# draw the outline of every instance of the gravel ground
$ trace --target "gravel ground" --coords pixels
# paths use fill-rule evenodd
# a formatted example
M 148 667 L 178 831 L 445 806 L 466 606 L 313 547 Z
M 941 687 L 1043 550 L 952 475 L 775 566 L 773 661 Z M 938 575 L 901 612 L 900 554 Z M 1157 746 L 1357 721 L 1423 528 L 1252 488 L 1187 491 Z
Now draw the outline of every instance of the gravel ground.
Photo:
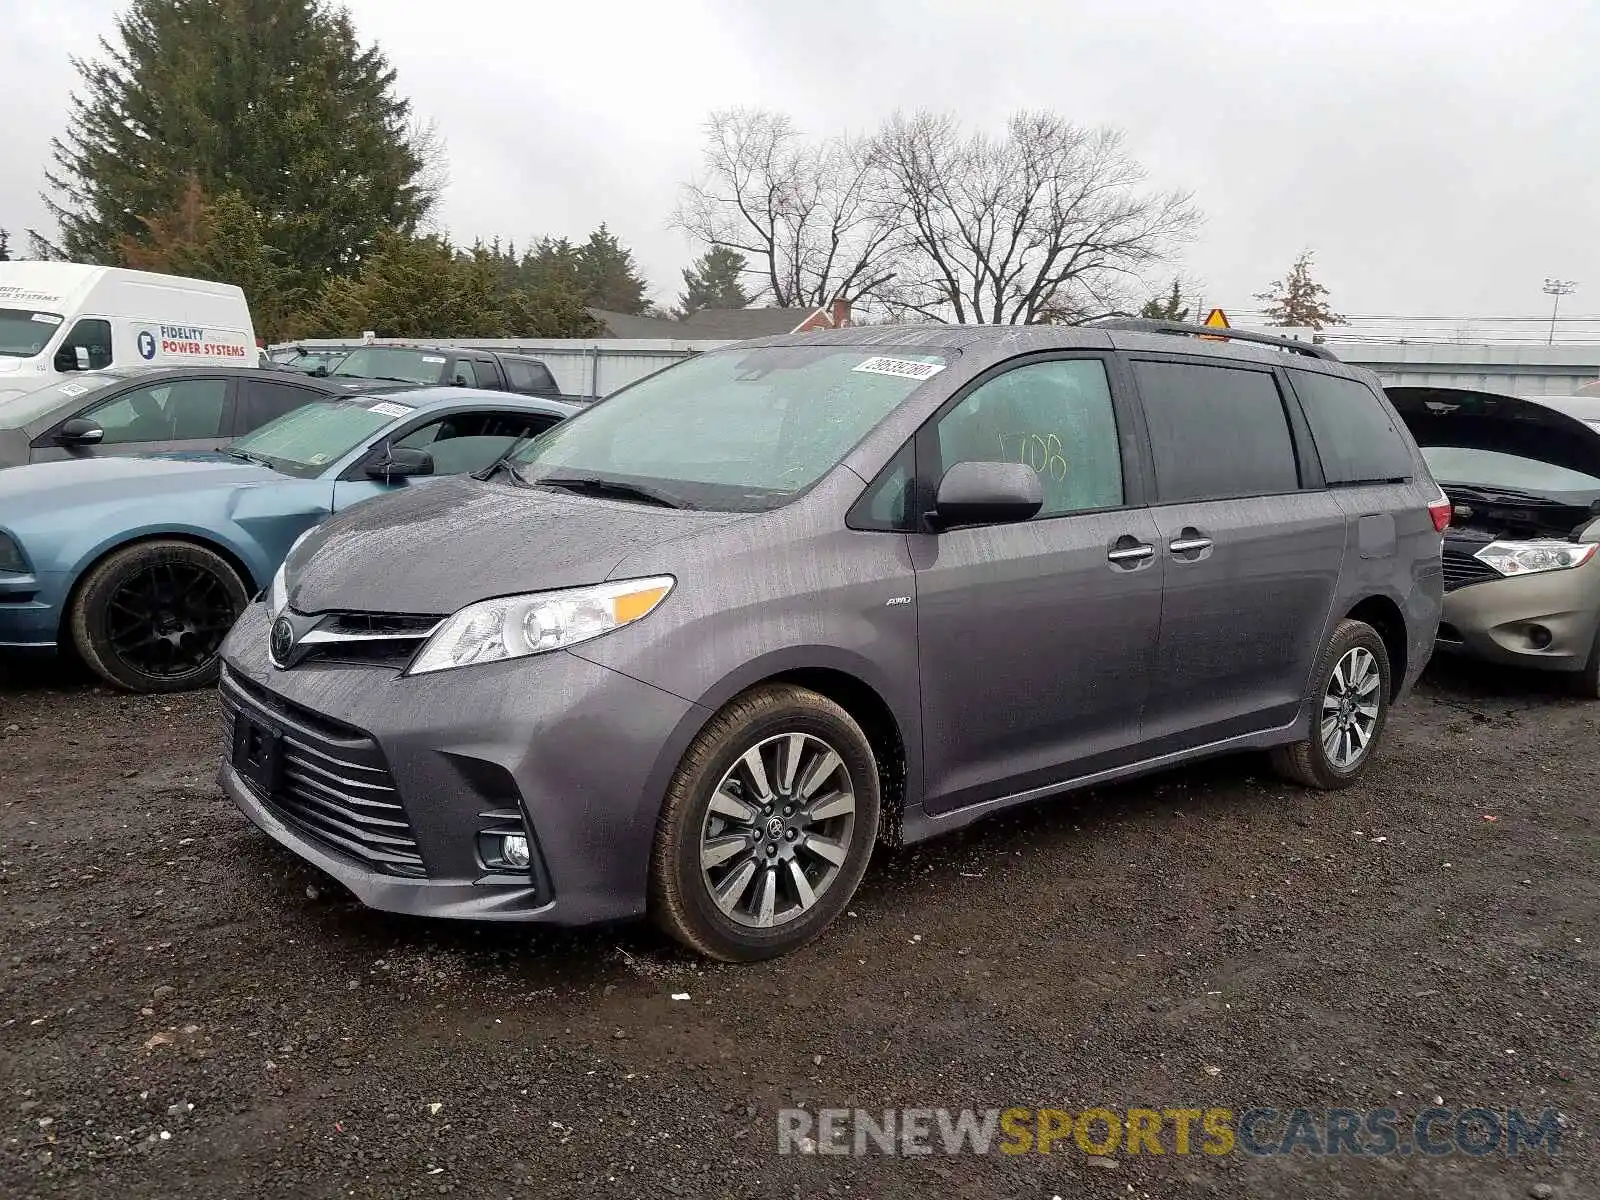
M 1595 1142 L 1600 825 L 1592 808 L 1596 713 L 1550 681 L 1444 663 L 1393 718 L 1385 756 L 1360 787 L 1331 797 L 1286 789 L 1254 757 L 1225 760 L 994 819 L 935 843 L 878 858 L 841 927 L 796 956 L 755 967 L 703 966 L 639 927 L 560 933 L 412 921 L 362 910 L 251 828 L 212 784 L 218 720 L 212 696 L 127 697 L 33 673 L 0 675 L 0 1188 L 4 1196 L 949 1196 L 1572 1197 L 1600 1195 Z M 1047 1156 L 779 1157 L 774 1116 L 780 1106 L 1393 1107 L 1412 1114 L 1440 1097 L 1448 1108 L 1561 1108 L 1569 1120 L 1558 1155 L 1351 1158 L 1116 1155 L 1110 1167 L 1069 1146 Z

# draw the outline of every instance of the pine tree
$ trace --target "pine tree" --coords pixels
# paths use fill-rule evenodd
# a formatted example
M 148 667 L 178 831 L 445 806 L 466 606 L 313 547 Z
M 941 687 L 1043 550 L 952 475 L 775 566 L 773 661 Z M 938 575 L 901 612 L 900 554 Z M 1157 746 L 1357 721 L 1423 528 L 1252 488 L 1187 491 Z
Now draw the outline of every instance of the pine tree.
M 11 256 L 9 250 L 9 232 L 3 228 L 0 228 L 0 262 L 11 261 Z
M 1319 331 L 1328 326 L 1349 324 L 1345 318 L 1332 310 L 1327 300 L 1328 289 L 1311 278 L 1310 271 L 1313 254 L 1308 248 L 1300 254 L 1285 277 L 1270 284 L 1267 291 L 1255 294 L 1254 298 L 1268 302 L 1264 310 L 1267 325 L 1283 327 L 1301 327 Z
M 1153 298 L 1146 302 L 1139 314 L 1142 318 L 1168 321 L 1183 322 L 1188 321 L 1191 305 L 1184 303 L 1180 280 L 1174 277 L 1170 293 L 1164 297 Z
M 437 180 L 430 180 L 429 138 L 411 131 L 409 103 L 394 94 L 395 73 L 377 47 L 362 47 L 347 12 L 322 0 L 133 0 L 95 60 L 74 60 L 81 79 L 65 137 L 53 141 L 52 206 L 61 223 L 61 246 L 73 259 L 118 262 L 128 237 L 142 243 L 150 230 L 141 218 L 175 212 L 192 176 L 208 197 L 234 193 L 258 216 L 266 243 L 279 255 L 282 266 L 319 285 L 325 275 L 354 271 L 386 230 L 412 231 L 436 200 Z
M 704 308 L 733 309 L 748 307 L 751 298 L 742 285 L 741 279 L 746 270 L 746 259 L 741 253 L 726 247 L 714 246 L 682 272 L 685 289 L 679 296 L 678 315 L 684 317 Z
M 649 306 L 646 294 L 649 284 L 639 275 L 631 252 L 602 224 L 575 253 L 578 287 L 589 305 L 610 311 L 635 315 L 644 313 Z

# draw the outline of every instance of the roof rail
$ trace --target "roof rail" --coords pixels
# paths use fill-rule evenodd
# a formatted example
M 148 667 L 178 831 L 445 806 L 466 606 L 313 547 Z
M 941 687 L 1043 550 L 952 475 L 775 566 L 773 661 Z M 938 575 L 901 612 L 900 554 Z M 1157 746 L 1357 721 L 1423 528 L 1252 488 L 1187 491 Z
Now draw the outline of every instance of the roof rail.
M 1334 362 L 1341 361 L 1332 351 L 1323 346 L 1270 335 L 1229 328 L 1222 328 L 1156 319 L 1124 317 L 1112 317 L 1093 322 L 1090 327 L 1097 329 L 1198 337 L 1236 341 L 1265 345 L 1290 352 Z

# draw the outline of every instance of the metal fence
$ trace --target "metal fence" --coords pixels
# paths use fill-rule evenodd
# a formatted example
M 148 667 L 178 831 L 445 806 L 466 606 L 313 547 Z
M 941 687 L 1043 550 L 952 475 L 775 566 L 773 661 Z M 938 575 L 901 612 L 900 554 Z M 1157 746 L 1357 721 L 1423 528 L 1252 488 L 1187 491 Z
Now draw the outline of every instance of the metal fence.
M 729 344 L 725 341 L 683 341 L 616 339 L 452 339 L 434 344 L 528 355 L 546 363 L 564 394 L 598 398 L 703 351 Z M 316 349 L 353 349 L 365 344 L 397 346 L 418 345 L 417 340 L 377 338 L 368 343 L 358 339 L 308 339 L 282 345 Z

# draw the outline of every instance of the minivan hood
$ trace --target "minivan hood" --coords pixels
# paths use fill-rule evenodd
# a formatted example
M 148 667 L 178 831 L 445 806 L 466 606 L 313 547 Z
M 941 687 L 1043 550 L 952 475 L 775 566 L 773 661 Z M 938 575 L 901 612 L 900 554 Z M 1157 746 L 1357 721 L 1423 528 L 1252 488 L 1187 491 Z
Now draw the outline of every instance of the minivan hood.
M 1384 390 L 1420 447 L 1445 446 L 1497 451 L 1549 463 L 1594 476 L 1600 476 L 1600 431 L 1581 420 L 1536 401 L 1470 389 L 1416 386 L 1390 386 Z
M 302 613 L 341 611 L 445 615 L 479 599 L 603 582 L 626 556 L 741 519 L 750 514 L 696 512 L 585 497 L 457 477 L 427 483 L 356 506 L 318 526 L 287 560 L 286 576 L 290 606 Z

